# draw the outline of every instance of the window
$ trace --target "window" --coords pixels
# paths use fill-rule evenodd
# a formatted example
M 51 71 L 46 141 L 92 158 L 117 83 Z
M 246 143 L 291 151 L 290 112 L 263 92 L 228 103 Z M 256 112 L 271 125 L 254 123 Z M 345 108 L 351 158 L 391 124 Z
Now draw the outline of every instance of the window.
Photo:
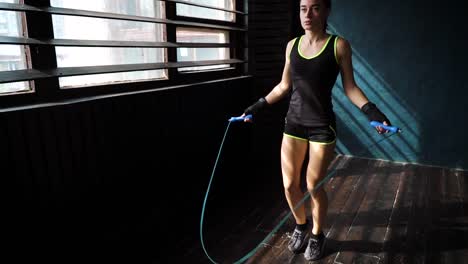
M 176 31 L 177 42 L 206 43 L 229 43 L 229 31 L 200 29 L 194 28 L 184 28 L 178 27 Z M 177 61 L 193 61 L 216 60 L 223 60 L 230 59 L 230 48 L 177 48 Z M 176 11 L 178 16 L 194 17 L 199 18 L 232 22 L 235 22 L 235 14 L 230 12 L 178 3 L 176 6 Z M 184 0 L 187 2 L 219 8 L 231 10 L 234 10 L 235 2 L 234 0 Z M 195 67 L 178 68 L 180 72 L 182 72 L 206 70 L 228 68 L 230 64 L 224 64 L 220 65 Z
M 22 70 L 30 68 L 29 55 L 29 49 L 27 46 L 19 45 L 12 45 L 0 44 L 0 71 L 9 71 Z M 25 28 L 25 15 L 23 12 L 5 11 L 0 10 L 0 36 L 11 37 L 22 37 L 26 35 Z M 12 82 L 10 83 L 0 83 L 0 95 L 16 93 L 33 92 L 33 82 Z M 19 4 L 20 0 L 1 0 L 0 3 L 12 3 Z
M 192 29 L 188 28 L 177 28 L 176 37 L 177 35 L 177 42 L 204 43 L 229 43 L 229 35 L 228 31 L 214 30 Z M 193 61 L 216 60 L 223 60 L 231 58 L 229 48 L 177 48 L 177 61 Z M 203 70 L 224 68 L 229 67 L 229 64 L 220 65 L 180 68 L 179 71 L 188 71 Z
M 155 23 L 108 19 L 61 15 L 52 15 L 55 38 L 60 39 L 127 41 L 165 42 L 164 25 Z M 166 62 L 166 50 L 162 48 L 136 48 L 92 47 L 56 47 L 57 63 L 58 67 L 72 67 L 129 64 L 152 63 Z M 137 1 L 131 0 L 51 0 L 51 6 L 85 10 L 148 17 L 163 18 L 163 2 L 151 0 L 141 0 Z M 97 74 L 59 78 L 60 88 L 67 88 L 135 81 L 144 81 L 167 78 L 166 70 L 148 70 L 116 73 Z
M 184 4 L 177 4 L 177 15 L 182 16 L 201 18 L 208 19 L 227 21 L 231 22 L 235 22 L 235 13 L 229 12 L 201 7 L 188 5 Z M 187 2 L 209 6 L 230 10 L 234 10 L 234 4 L 235 4 L 234 0 L 184 0 Z
M 242 45 L 247 37 L 246 19 L 235 19 L 248 14 L 234 8 L 244 9 L 248 0 L 180 0 L 176 1 L 162 0 L 48 0 L 44 1 L 26 0 L 0 0 L 0 44 L 0 66 L 0 95 L 11 95 L 21 93 L 32 93 L 24 96 L 0 96 L 0 103 L 5 102 L 10 105 L 57 101 L 83 97 L 150 89 L 156 89 L 243 75 L 248 69 L 245 64 L 247 54 Z

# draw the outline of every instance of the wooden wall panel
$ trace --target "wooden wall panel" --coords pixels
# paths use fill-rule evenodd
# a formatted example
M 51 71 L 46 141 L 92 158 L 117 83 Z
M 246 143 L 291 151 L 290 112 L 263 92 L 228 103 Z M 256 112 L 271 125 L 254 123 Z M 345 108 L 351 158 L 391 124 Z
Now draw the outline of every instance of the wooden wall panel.
M 119 259 L 116 250 L 122 252 L 123 256 L 138 262 L 164 258 L 170 247 L 161 251 L 155 250 L 158 237 L 171 240 L 170 231 L 173 225 L 181 225 L 180 233 L 197 235 L 200 209 L 217 152 L 229 117 L 240 114 L 248 102 L 245 95 L 251 88 L 250 77 L 236 80 L 216 82 L 169 90 L 164 90 L 33 109 L 0 113 L 0 142 L 2 146 L 0 153 L 2 174 L 9 199 L 5 214 L 9 223 L 6 238 L 16 242 L 11 244 L 12 248 L 39 253 L 36 258 L 59 262 L 60 256 L 54 255 L 52 249 L 61 251 L 65 254 L 78 254 L 78 258 L 89 256 L 96 253 L 102 258 Z M 210 205 L 222 204 L 228 195 L 241 187 L 249 175 L 240 173 L 233 162 L 249 161 L 250 126 L 233 126 L 231 136 L 226 143 L 225 161 L 220 162 L 218 186 L 212 193 L 222 200 L 212 201 Z M 26 260 L 29 255 L 21 255 L 20 260 Z M 43 243 L 46 238 L 53 242 Z M 132 255 L 140 249 L 140 254 Z

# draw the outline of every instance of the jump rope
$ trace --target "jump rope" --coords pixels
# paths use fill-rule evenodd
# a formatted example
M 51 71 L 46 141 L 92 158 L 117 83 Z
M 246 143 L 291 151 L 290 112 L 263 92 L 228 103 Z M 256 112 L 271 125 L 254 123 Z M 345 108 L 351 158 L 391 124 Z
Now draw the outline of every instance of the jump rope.
M 218 264 L 208 253 L 204 243 L 203 234 L 203 222 L 207 200 L 217 165 L 230 125 L 233 122 L 238 122 L 243 121 L 246 119 L 252 119 L 252 115 L 248 115 L 244 116 L 236 117 L 231 117 L 228 122 L 216 159 L 207 189 L 203 203 L 200 221 L 200 240 L 205 254 L 210 261 L 215 264 Z M 310 196 L 310 192 L 306 192 L 306 194 L 300 201 L 278 224 L 257 246 L 244 256 L 238 260 L 233 263 L 236 264 L 240 264 L 246 261 L 256 253 L 258 249 L 272 237 L 272 235 L 276 233 L 292 214 L 292 211 L 294 211 L 306 201 Z M 398 133 L 401 133 L 402 131 L 399 127 L 393 126 L 387 126 L 377 121 L 373 121 L 369 124 L 375 128 L 379 126 L 393 133 L 376 142 L 373 144 L 369 144 L 365 149 L 365 151 L 371 147 L 381 142 Z M 313 190 L 314 192 L 316 190 L 333 176 L 336 171 L 336 168 L 327 174 L 327 175 L 323 180 L 319 182 Z

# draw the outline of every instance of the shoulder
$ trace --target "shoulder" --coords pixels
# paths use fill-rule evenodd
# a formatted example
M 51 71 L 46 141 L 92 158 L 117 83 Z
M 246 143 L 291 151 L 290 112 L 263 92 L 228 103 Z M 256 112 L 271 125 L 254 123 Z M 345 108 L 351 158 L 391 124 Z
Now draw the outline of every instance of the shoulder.
M 293 44 L 301 37 L 298 37 L 294 38 L 288 41 L 287 45 L 287 49 L 293 49 L 291 48 L 295 45 Z
M 352 51 L 351 50 L 351 46 L 348 40 L 340 36 L 336 36 L 335 45 L 335 53 L 337 61 L 340 61 L 341 63 L 341 59 L 347 57 L 351 56 Z
M 286 48 L 286 59 L 289 61 L 290 54 L 294 46 L 294 43 L 301 37 L 297 37 L 288 41 Z
M 340 36 L 336 36 L 335 44 L 336 52 L 339 54 L 343 54 L 347 53 L 351 50 L 351 46 L 349 42 L 349 41 L 344 38 Z

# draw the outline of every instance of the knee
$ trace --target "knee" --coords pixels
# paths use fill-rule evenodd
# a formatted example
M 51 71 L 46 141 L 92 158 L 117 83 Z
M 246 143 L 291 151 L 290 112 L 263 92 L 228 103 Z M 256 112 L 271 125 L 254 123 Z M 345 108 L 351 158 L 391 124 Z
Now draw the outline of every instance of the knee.
M 323 185 L 318 185 L 321 183 L 318 181 L 311 180 L 313 181 L 307 181 L 307 189 L 308 191 L 311 195 L 313 197 L 317 195 L 317 193 L 322 192 L 324 192 Z
M 300 191 L 300 187 L 299 183 L 297 183 L 293 181 L 284 181 L 283 184 L 283 188 L 284 186 L 285 193 L 290 194 L 295 193 L 299 191 Z

